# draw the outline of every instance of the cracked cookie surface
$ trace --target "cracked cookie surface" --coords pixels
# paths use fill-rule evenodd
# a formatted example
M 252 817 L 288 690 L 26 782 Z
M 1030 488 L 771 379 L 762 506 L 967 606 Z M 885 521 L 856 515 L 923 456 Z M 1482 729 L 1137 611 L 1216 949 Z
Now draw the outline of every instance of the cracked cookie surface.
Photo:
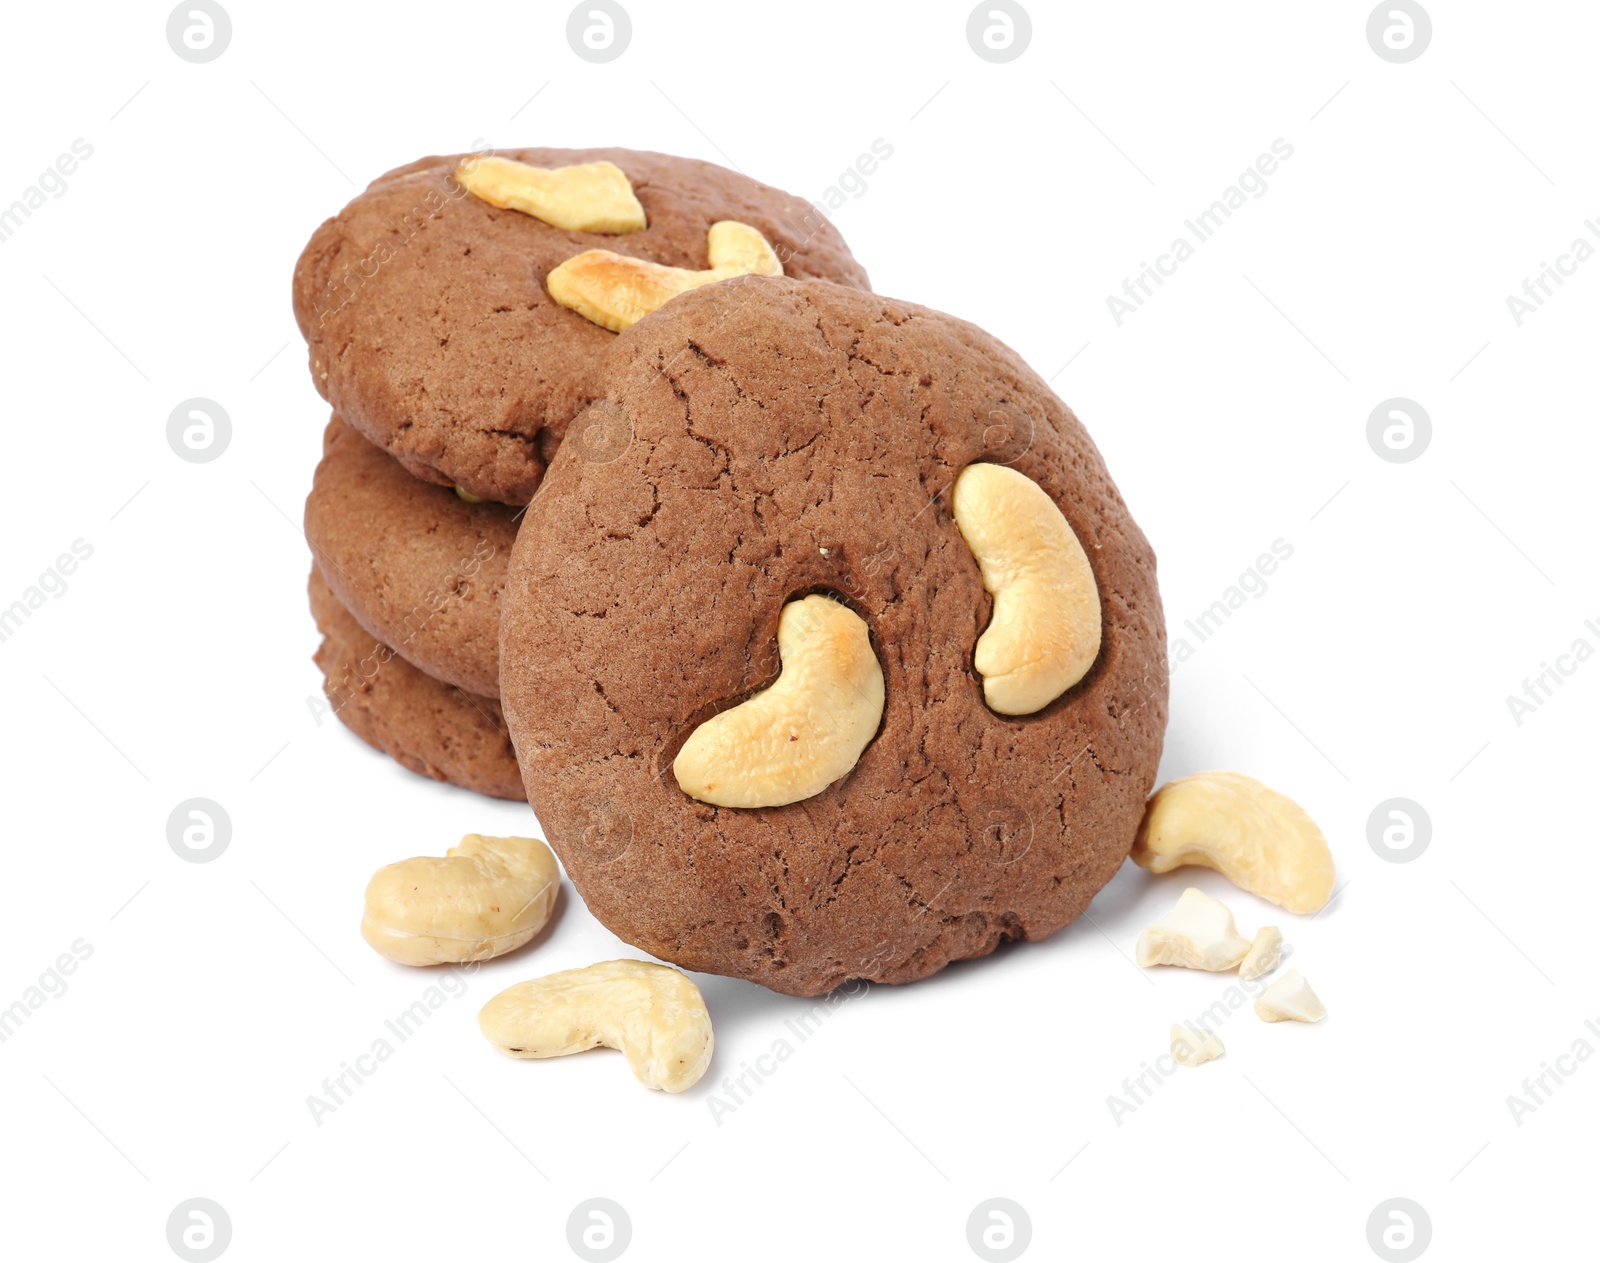
M 978 328 L 939 312 L 821 282 L 745 277 L 684 296 L 621 336 L 607 364 L 599 410 L 623 436 L 596 454 L 570 443 L 558 453 L 515 547 L 501 611 L 501 694 L 532 804 L 588 907 L 624 940 L 688 969 L 739 976 L 794 995 L 818 995 L 853 977 L 906 983 L 1015 939 L 1043 939 L 1078 916 L 1128 855 L 1159 761 L 1167 704 L 1165 637 L 1152 553 L 1079 420 L 1014 353 Z M 670 771 L 677 750 L 701 721 L 771 684 L 779 670 L 775 631 L 785 602 L 816 591 L 840 598 L 865 619 L 887 683 L 882 725 L 852 770 L 818 794 L 780 808 L 718 808 L 686 796 Z M 971 657 L 992 610 L 977 564 L 951 517 L 951 487 L 963 467 L 980 460 L 1007 463 L 1040 485 L 1064 514 L 1090 559 L 1103 610 L 1102 649 L 1086 676 L 1037 714 L 1009 718 L 988 710 Z
M 323 575 L 338 600 L 368 632 L 427 674 L 479 696 L 498 697 L 499 600 L 517 527 L 517 510 L 496 502 L 467 503 L 451 489 L 417 479 L 335 415 L 324 434 L 324 449 L 305 508 L 304 529 Z
M 732 219 L 759 229 L 778 253 L 788 275 L 866 287 L 867 278 L 826 216 L 803 200 L 707 162 L 623 149 L 519 149 L 498 155 L 543 168 L 609 160 L 625 171 L 649 220 L 644 231 L 616 234 L 561 230 L 517 210 L 500 209 L 468 193 L 453 176 L 462 155 L 424 158 L 380 177 L 314 233 L 294 269 L 294 308 L 317 389 L 347 421 L 421 478 L 515 505 L 529 500 L 569 421 L 597 395 L 600 363 L 616 336 L 550 299 L 544 278 L 562 262 L 589 249 L 605 249 L 691 270 L 706 267 L 706 231 L 718 220 Z

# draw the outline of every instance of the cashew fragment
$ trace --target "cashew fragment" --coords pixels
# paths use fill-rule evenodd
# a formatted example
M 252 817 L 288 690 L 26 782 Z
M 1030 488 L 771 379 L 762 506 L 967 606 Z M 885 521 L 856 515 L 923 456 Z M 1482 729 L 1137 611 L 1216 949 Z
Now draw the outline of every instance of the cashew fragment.
M 1259 929 L 1240 967 L 1239 974 L 1241 979 L 1248 980 L 1263 976 L 1273 971 L 1280 963 L 1284 940 L 1281 932 L 1276 926 L 1266 926 Z
M 1290 970 L 1264 991 L 1254 1002 L 1254 1011 L 1263 1021 L 1272 1022 L 1290 1020 L 1313 1023 L 1326 1016 L 1326 1008 L 1298 970 Z
M 1195 1066 L 1224 1055 L 1225 1049 L 1219 1038 L 1208 1030 L 1197 1030 L 1189 1026 L 1173 1024 L 1170 1029 L 1170 1049 L 1173 1059 L 1181 1065 Z
M 672 267 L 598 248 L 571 257 L 549 273 L 545 282 L 556 303 L 574 310 L 592 322 L 619 333 L 681 293 L 738 275 L 783 276 L 783 266 L 768 241 L 757 229 L 734 221 L 721 221 L 712 225 L 707 236 L 708 270 L 697 271 Z
M 1131 856 L 1135 862 L 1158 874 L 1185 865 L 1200 865 L 1220 872 L 1238 887 L 1300 914 L 1315 912 L 1327 903 L 1334 885 L 1334 865 L 1329 847 L 1318 827 L 1296 803 L 1250 777 L 1235 772 L 1211 771 L 1177 779 L 1159 788 L 1147 804 Z
M 672 767 L 680 788 L 693 798 L 719 806 L 748 808 L 781 806 L 811 797 L 850 772 L 877 731 L 886 699 L 882 670 L 871 645 L 866 623 L 849 608 L 822 595 L 811 595 L 784 606 L 777 629 L 782 673 L 768 689 L 698 725 L 678 754 Z
M 1079 681 L 1094 663 L 1101 645 L 1101 606 L 1093 571 L 1079 540 L 1054 502 L 1035 482 L 1010 467 L 977 462 L 964 469 L 955 482 L 953 508 L 956 524 L 978 563 L 985 588 L 993 597 L 993 617 L 975 647 L 974 666 L 984 679 L 984 696 L 991 709 L 1003 715 L 1034 714 Z
M 1197 888 L 1187 888 L 1167 917 L 1145 928 L 1136 945 L 1136 961 L 1142 968 L 1163 964 L 1218 972 L 1233 969 L 1247 954 L 1251 944 L 1238 934 L 1232 912 L 1224 905 Z
M 640 960 L 613 960 L 520 983 L 493 997 L 479 1013 L 480 1030 L 504 1055 L 525 1059 L 559 1057 L 602 1046 L 622 1050 L 635 1077 L 647 1087 L 677 1094 L 697 1082 L 711 1061 L 714 1041 L 709 1015 L 699 990 L 692 981 L 676 969 Z
M 459 163 L 455 177 L 471 193 L 494 206 L 521 211 L 560 229 L 615 234 L 639 231 L 647 226 L 646 216 L 624 171 L 607 161 L 547 169 L 496 156 L 472 156 Z
M 443 857 L 417 857 L 388 865 L 375 872 L 366 889 L 361 935 L 381 955 L 400 964 L 419 966 L 490 959 L 527 943 L 547 922 L 559 889 L 560 872 L 550 848 L 538 838 L 498 838 L 469 833 Z

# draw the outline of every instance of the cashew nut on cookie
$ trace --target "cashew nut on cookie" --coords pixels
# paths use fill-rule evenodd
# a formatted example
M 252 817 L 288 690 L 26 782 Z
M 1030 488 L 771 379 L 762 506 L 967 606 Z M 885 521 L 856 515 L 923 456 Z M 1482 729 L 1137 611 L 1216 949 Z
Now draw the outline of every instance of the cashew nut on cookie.
M 698 725 L 678 754 L 672 767 L 680 788 L 692 797 L 719 806 L 746 808 L 782 806 L 814 796 L 849 772 L 877 731 L 885 704 L 884 678 L 864 621 L 847 607 L 819 594 L 786 604 L 779 618 L 778 641 L 782 665 L 780 677 L 766 690 Z
M 555 227 L 567 230 L 619 234 L 643 230 L 647 226 L 645 214 L 625 173 L 613 163 L 602 161 L 549 169 L 495 156 L 474 156 L 463 160 L 456 169 L 457 180 L 471 193 L 494 206 L 523 212 Z
M 978 462 L 965 468 L 955 482 L 953 510 L 956 523 L 979 565 L 985 587 L 994 599 L 991 621 L 975 646 L 974 665 L 984 681 L 984 698 L 992 710 L 1005 715 L 1031 714 L 1043 708 L 1084 677 L 1098 655 L 1101 642 L 1101 607 L 1094 575 L 1082 545 L 1056 505 L 1037 483 L 1007 466 Z
M 694 272 L 604 250 L 589 250 L 567 260 L 547 274 L 546 285 L 553 299 L 606 329 L 622 332 L 681 293 L 739 275 L 782 276 L 783 266 L 769 243 L 757 229 L 734 221 L 720 221 L 712 225 L 707 236 L 708 269 Z

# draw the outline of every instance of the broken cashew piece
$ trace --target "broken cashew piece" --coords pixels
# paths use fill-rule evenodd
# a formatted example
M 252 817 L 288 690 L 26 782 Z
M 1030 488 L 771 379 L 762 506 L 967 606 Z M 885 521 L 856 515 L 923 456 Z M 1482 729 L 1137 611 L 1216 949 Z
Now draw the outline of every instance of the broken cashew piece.
M 1298 970 L 1290 970 L 1263 992 L 1256 1000 L 1253 1007 L 1258 1017 L 1267 1022 L 1290 1020 L 1311 1023 L 1321 1020 L 1327 1013 L 1326 1008 Z
M 490 959 L 523 946 L 547 923 L 559 888 L 560 872 L 551 849 L 540 839 L 515 837 L 498 838 L 469 833 L 443 857 L 417 857 L 388 865 L 375 872 L 366 889 L 361 935 L 381 955 L 400 964 L 419 966 Z
M 769 688 L 698 725 L 674 760 L 673 771 L 681 789 L 695 799 L 720 806 L 746 808 L 782 806 L 814 796 L 850 772 L 877 731 L 884 710 L 885 689 L 882 669 L 872 649 L 866 623 L 851 609 L 822 595 L 811 595 L 783 607 L 777 632 L 782 674 Z
M 1315 912 L 1328 902 L 1335 882 L 1332 854 L 1319 828 L 1296 803 L 1250 777 L 1235 772 L 1211 771 L 1177 779 L 1159 788 L 1149 801 L 1131 853 L 1135 862 L 1157 874 L 1185 865 L 1200 865 L 1220 872 L 1237 886 L 1298 914 Z
M 1284 940 L 1281 932 L 1276 926 L 1266 926 L 1258 930 L 1248 952 L 1240 965 L 1239 975 L 1242 980 L 1250 980 L 1271 973 L 1280 963 Z
M 976 644 L 974 666 L 983 678 L 985 700 L 993 711 L 1011 716 L 1037 712 L 1083 678 L 1098 656 L 1101 643 L 1101 606 L 1094 575 L 1082 545 L 1057 506 L 1038 484 L 1010 467 L 977 462 L 964 469 L 955 482 L 953 508 L 955 522 L 978 563 L 985 588 L 993 598 L 993 617 Z
M 1231 970 L 1243 960 L 1251 945 L 1238 934 L 1232 912 L 1224 905 L 1197 888 L 1187 888 L 1170 914 L 1143 930 L 1136 945 L 1136 960 L 1139 966 L 1171 965 L 1217 972 Z
M 1208 1030 L 1197 1030 L 1189 1026 L 1173 1024 L 1170 1029 L 1170 1049 L 1173 1059 L 1179 1064 L 1187 1066 L 1197 1066 L 1223 1055 L 1225 1049 L 1219 1038 Z
M 712 225 L 707 236 L 708 269 L 694 272 L 600 249 L 586 251 L 563 262 L 546 276 L 546 284 L 553 300 L 603 327 L 620 333 L 683 292 L 740 275 L 782 276 L 783 266 L 768 241 L 757 229 L 734 221 L 720 221 Z
M 519 983 L 492 998 L 479 1013 L 480 1030 L 504 1055 L 526 1059 L 560 1057 L 602 1046 L 622 1050 L 634 1075 L 644 1086 L 677 1094 L 698 1081 L 711 1061 L 714 1041 L 709 1015 L 698 987 L 679 970 L 640 960 L 614 960 Z
M 646 216 L 625 173 L 612 163 L 605 161 L 548 169 L 496 156 L 465 158 L 457 167 L 456 178 L 469 192 L 492 205 L 525 213 L 553 226 L 564 230 L 617 234 L 639 231 L 647 227 Z

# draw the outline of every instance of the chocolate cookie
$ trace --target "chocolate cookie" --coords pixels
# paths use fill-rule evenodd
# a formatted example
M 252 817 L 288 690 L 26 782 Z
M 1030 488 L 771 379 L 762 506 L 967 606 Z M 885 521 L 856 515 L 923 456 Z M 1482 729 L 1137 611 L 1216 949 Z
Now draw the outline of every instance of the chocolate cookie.
M 311 610 L 324 639 L 313 657 L 325 676 L 324 691 L 337 717 L 360 738 L 414 772 L 498 798 L 521 800 L 526 797 L 499 703 L 469 693 L 424 674 L 368 634 L 340 604 L 315 567 L 309 583 Z
M 865 288 L 867 277 L 824 215 L 800 199 L 709 163 L 623 149 L 525 149 L 499 156 L 546 168 L 608 160 L 623 169 L 649 220 L 643 231 L 612 233 L 563 230 L 519 210 L 497 208 L 467 191 L 454 176 L 463 155 L 425 158 L 381 177 L 313 235 L 295 269 L 293 302 L 317 388 L 347 420 L 420 477 L 508 503 L 527 503 L 570 420 L 597 394 L 600 364 L 616 335 L 552 300 L 544 285 L 548 272 L 577 254 L 597 248 L 690 270 L 707 267 L 707 232 L 714 222 L 733 219 L 758 229 L 773 246 L 788 276 L 824 278 Z
M 589 909 L 627 942 L 690 969 L 745 977 L 792 995 L 818 995 L 853 977 L 906 983 L 1015 939 L 1043 939 L 1075 918 L 1127 857 L 1159 762 L 1167 705 L 1165 633 L 1152 553 L 1078 419 L 1014 353 L 977 327 L 932 310 L 821 282 L 744 278 L 682 297 L 618 338 L 597 403 L 630 438 L 603 461 L 564 446 L 526 516 L 502 600 L 501 693 L 531 801 Z M 1073 685 L 1032 714 L 1002 715 L 989 707 L 973 653 L 995 610 L 976 557 L 952 515 L 952 484 L 978 463 L 1001 466 L 1076 536 L 1087 610 L 1098 596 L 1098 638 Z M 865 712 L 864 751 L 848 772 L 786 806 L 713 806 L 680 788 L 678 755 L 708 721 L 768 689 L 791 665 L 775 649 L 781 616 L 823 593 L 852 612 L 817 622 L 832 639 L 806 670 L 834 677 L 799 706 L 805 723 L 831 723 L 838 708 Z M 780 730 L 760 756 L 778 765 L 788 747 Z M 728 773 L 725 747 L 711 741 L 710 773 Z M 882 675 L 862 661 L 862 625 Z
M 371 634 L 427 674 L 480 696 L 498 697 L 498 632 L 500 595 L 517 527 L 518 510 L 496 502 L 467 503 L 454 490 L 413 478 L 402 466 L 334 416 L 325 432 L 324 450 L 305 509 L 305 532 L 326 582 L 345 609 Z

